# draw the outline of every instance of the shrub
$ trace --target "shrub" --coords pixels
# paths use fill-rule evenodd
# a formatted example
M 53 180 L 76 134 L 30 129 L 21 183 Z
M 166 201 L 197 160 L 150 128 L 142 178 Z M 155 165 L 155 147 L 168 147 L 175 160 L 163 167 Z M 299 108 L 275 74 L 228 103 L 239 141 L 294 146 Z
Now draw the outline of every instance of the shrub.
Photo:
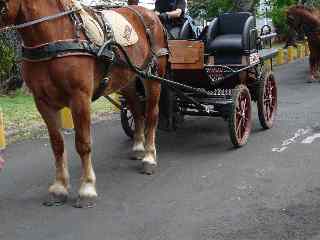
M 272 20 L 277 32 L 279 35 L 284 37 L 288 36 L 289 32 L 289 30 L 286 19 L 286 13 L 285 15 L 286 10 L 289 6 L 297 3 L 299 1 L 295 0 L 272 0 L 271 2 L 272 6 L 271 15 Z
M 18 37 L 15 32 L 11 32 L 7 33 L 0 34 L 0 92 L 7 92 L 11 90 L 15 90 L 22 86 L 22 82 L 20 74 L 19 67 L 16 61 L 20 51 L 19 46 L 20 46 Z

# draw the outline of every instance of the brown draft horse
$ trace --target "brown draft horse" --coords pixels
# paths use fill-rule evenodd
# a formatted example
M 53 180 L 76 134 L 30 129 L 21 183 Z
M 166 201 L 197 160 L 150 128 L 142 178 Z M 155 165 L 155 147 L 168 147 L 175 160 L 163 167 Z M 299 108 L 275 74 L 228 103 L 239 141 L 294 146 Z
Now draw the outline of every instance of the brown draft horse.
M 316 80 L 320 64 L 320 11 L 319 9 L 307 7 L 303 5 L 293 5 L 287 9 L 287 19 L 289 27 L 290 27 L 297 32 L 303 31 L 306 35 L 308 40 L 310 51 L 310 56 L 309 60 L 310 66 L 310 76 L 307 82 L 311 82 Z
M 77 203 L 79 207 L 85 207 L 97 198 L 96 183 L 96 178 L 91 158 L 90 107 L 91 99 L 103 76 L 103 70 L 94 56 L 73 55 L 40 62 L 23 61 L 22 65 L 23 77 L 27 85 L 31 90 L 37 107 L 47 126 L 55 159 L 56 173 L 55 180 L 49 188 L 49 198 L 46 204 L 50 206 L 63 204 L 67 199 L 69 187 L 69 177 L 66 151 L 64 145 L 63 136 L 60 131 L 59 112 L 63 107 L 70 107 L 74 121 L 75 129 L 75 145 L 82 162 L 82 174 Z M 109 70 L 110 81 L 103 95 L 107 95 L 121 89 L 127 100 L 134 117 L 136 129 L 133 148 L 134 155 L 142 161 L 143 169 L 146 174 L 151 174 L 157 164 L 156 158 L 155 135 L 158 118 L 158 104 L 161 88 L 160 81 L 144 80 L 147 102 L 145 112 L 141 108 L 135 91 L 136 74 L 129 67 L 114 65 Z M 71 8 L 73 4 L 71 0 L 0 0 L 3 7 L 1 22 L 3 26 L 24 23 L 47 16 L 51 16 Z M 22 39 L 25 46 L 32 47 L 46 43 L 75 38 L 75 26 L 68 15 L 54 20 L 48 21 L 19 30 Z M 127 8 L 113 9 L 124 16 L 133 26 L 139 37 L 138 43 L 125 49 L 132 62 L 138 66 L 142 66 L 152 49 L 147 39 L 147 35 L 141 19 L 131 10 Z M 142 15 L 145 22 L 152 26 L 151 31 L 154 40 L 153 48 L 154 52 L 167 47 L 166 37 L 159 19 L 153 12 L 141 7 L 132 7 Z M 164 76 L 166 70 L 167 56 L 162 56 L 157 58 L 159 76 Z M 86 39 L 82 32 L 81 39 Z

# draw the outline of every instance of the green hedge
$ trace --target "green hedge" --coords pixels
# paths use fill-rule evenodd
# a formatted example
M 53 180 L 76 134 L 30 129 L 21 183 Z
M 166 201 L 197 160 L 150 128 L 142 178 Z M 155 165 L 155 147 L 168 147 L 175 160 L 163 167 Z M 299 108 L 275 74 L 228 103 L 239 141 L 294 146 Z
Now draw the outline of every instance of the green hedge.
M 20 42 L 18 36 L 15 32 L 10 32 L 6 33 L 0 34 L 0 92 L 6 92 L 9 90 L 14 90 L 19 87 L 21 87 L 21 78 L 19 69 L 19 65 L 17 63 L 17 59 L 19 55 L 20 49 Z

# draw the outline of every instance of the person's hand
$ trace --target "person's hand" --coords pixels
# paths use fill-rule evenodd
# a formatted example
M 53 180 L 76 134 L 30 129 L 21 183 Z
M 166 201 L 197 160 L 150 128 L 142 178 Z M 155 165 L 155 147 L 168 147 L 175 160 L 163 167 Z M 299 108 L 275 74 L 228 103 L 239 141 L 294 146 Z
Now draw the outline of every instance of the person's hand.
M 164 12 L 165 13 L 161 13 L 159 16 L 160 20 L 165 23 L 169 21 L 170 19 L 169 15 L 168 14 Z

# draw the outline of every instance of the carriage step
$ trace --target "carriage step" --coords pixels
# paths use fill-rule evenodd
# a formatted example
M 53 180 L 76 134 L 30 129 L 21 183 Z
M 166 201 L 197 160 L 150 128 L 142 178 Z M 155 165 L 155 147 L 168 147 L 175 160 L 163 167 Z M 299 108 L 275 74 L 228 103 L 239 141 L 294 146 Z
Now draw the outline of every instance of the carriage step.
M 233 99 L 229 98 L 193 98 L 201 104 L 210 105 L 229 105 L 233 103 Z M 188 105 L 191 103 L 178 99 L 177 102 L 180 106 L 180 104 L 184 104 Z

